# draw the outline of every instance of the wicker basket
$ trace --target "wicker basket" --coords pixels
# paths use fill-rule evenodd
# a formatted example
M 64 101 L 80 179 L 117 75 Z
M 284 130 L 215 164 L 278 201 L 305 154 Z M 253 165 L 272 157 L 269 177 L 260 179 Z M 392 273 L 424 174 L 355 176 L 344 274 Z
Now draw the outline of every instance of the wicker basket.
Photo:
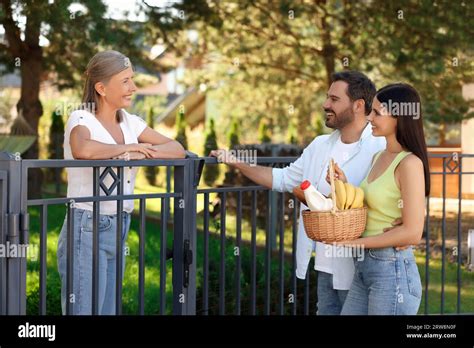
M 330 173 L 331 195 L 333 203 L 332 211 L 327 212 L 323 212 L 306 210 L 302 212 L 304 226 L 307 236 L 313 240 L 328 243 L 345 241 L 346 240 L 353 240 L 359 238 L 365 229 L 367 218 L 367 206 L 361 208 L 345 210 L 338 210 L 336 203 L 336 199 L 334 179 L 334 162 L 332 158 L 330 161 Z

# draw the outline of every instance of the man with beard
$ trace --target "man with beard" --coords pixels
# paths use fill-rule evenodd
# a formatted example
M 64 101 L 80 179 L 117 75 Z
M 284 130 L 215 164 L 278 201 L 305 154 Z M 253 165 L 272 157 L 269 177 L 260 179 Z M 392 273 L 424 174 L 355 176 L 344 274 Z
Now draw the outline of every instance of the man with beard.
M 233 156 L 226 150 L 213 150 L 210 155 L 217 157 L 219 161 L 239 169 L 247 177 L 258 184 L 279 192 L 290 192 L 304 180 L 309 180 L 319 191 L 327 196 L 331 190 L 325 179 L 330 158 L 334 158 L 339 167 L 345 172 L 348 182 L 356 186 L 363 180 L 369 169 L 374 154 L 386 147 L 383 137 L 374 138 L 366 117 L 371 111 L 372 101 L 376 92 L 375 86 L 368 77 L 357 71 L 345 71 L 332 74 L 332 83 L 327 93 L 327 98 L 323 105 L 326 116 L 325 122 L 326 126 L 335 130 L 332 134 L 317 136 L 304 150 L 302 154 L 294 163 L 284 168 L 273 168 L 261 166 L 252 166 Z M 301 211 L 308 208 L 301 204 L 296 254 L 297 262 L 296 276 L 300 279 L 305 279 L 312 252 L 315 251 L 315 268 L 318 277 L 317 292 L 318 298 L 317 315 L 339 315 L 354 276 L 354 266 L 352 257 L 336 248 L 343 248 L 312 241 L 306 236 L 301 216 Z

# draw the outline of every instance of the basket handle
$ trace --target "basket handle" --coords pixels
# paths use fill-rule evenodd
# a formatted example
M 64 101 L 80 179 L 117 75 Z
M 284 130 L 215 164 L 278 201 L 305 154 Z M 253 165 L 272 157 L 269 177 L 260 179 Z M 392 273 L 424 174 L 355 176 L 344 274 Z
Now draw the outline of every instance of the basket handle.
M 333 158 L 330 159 L 329 168 L 330 181 L 331 191 L 331 196 L 333 204 L 333 206 L 331 212 L 332 213 L 334 214 L 336 211 L 337 210 L 336 201 L 335 184 L 334 179 L 335 170 L 334 167 L 335 167 Z

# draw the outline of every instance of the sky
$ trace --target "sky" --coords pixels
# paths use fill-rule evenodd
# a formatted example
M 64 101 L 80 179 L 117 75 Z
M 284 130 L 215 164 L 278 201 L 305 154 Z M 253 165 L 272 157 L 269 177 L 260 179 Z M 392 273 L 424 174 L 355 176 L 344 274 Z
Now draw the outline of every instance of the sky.
M 163 6 L 168 3 L 173 3 L 178 1 L 162 0 L 103 0 L 109 6 L 108 15 L 110 18 L 119 19 L 123 19 L 124 17 L 123 12 L 128 10 L 131 12 L 139 8 L 139 4 L 145 2 L 150 5 L 155 6 Z M 145 19 L 143 13 L 138 14 L 130 13 L 127 19 L 131 20 L 144 21 Z
M 136 13 L 141 3 L 145 2 L 150 5 L 155 6 L 164 6 L 165 4 L 174 3 L 179 0 L 101 0 L 108 6 L 108 10 L 106 16 L 107 17 L 115 19 L 122 19 L 126 18 L 130 20 L 143 21 L 146 19 L 143 13 Z M 69 9 L 76 11 L 81 9 L 83 5 L 72 3 Z M 20 25 L 24 25 L 25 19 L 19 18 Z M 3 26 L 0 26 L 0 34 L 3 34 L 4 32 Z M 53 3 L 55 1 L 61 1 L 59 0 L 49 0 L 49 3 Z M 129 11 L 128 16 L 123 15 L 125 11 Z
M 143 2 L 153 6 L 163 6 L 166 4 L 178 2 L 180 0 L 101 0 L 107 5 L 108 9 L 106 16 L 106 18 L 119 19 L 125 19 L 136 21 L 145 21 L 146 19 L 142 11 L 138 13 L 140 6 Z M 79 11 L 84 7 L 78 3 L 72 3 L 69 8 L 71 12 Z M 23 29 L 26 21 L 24 17 L 19 17 L 18 21 L 20 28 Z M 47 46 L 49 42 L 45 37 L 40 37 L 40 46 Z M 0 26 L 0 35 L 5 33 L 4 32 L 3 26 Z M 61 1 L 59 0 L 48 0 L 50 4 L 56 1 Z M 129 11 L 128 15 L 125 15 L 125 11 Z M 25 34 L 22 33 L 22 39 Z M 14 13 L 14 18 L 16 17 Z

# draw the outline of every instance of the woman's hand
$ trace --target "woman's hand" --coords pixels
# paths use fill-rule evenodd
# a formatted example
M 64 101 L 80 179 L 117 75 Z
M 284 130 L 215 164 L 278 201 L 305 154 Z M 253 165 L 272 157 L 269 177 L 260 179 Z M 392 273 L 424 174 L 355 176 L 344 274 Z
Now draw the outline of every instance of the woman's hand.
M 137 152 L 130 152 L 129 155 L 129 160 L 141 160 L 146 158 L 146 157 L 143 153 Z
M 130 152 L 126 152 L 118 156 L 113 158 L 114 159 L 122 159 L 127 161 L 130 160 L 141 160 L 146 158 L 146 157 L 143 153 L 134 151 Z
M 343 171 L 337 164 L 338 163 L 334 163 L 334 178 L 335 180 L 338 179 L 345 183 L 347 182 L 347 179 L 344 172 Z M 330 184 L 330 180 L 329 167 L 328 168 L 326 177 L 326 181 Z
M 153 158 L 156 154 L 157 150 L 153 148 L 153 145 L 148 143 L 141 143 L 137 144 L 129 144 L 125 145 L 126 147 L 126 152 L 132 153 L 133 152 L 137 152 L 142 154 L 147 158 Z

